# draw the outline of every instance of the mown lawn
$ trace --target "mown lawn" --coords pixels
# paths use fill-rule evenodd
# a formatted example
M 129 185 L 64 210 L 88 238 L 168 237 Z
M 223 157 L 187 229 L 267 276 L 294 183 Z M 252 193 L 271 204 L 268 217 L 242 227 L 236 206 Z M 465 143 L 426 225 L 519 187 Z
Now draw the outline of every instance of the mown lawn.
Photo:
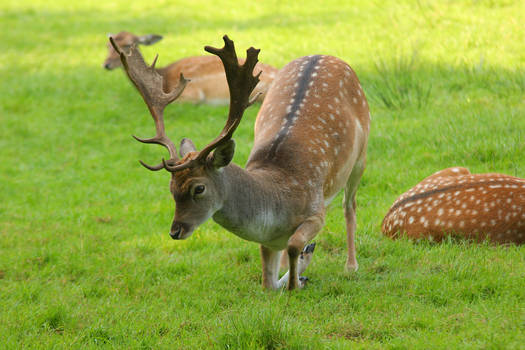
M 506 0 L 453 1 L 304 1 L 286 4 L 281 1 L 132 1 L 95 2 L 4 0 L 0 2 L 0 240 L 0 342 L 2 348 L 104 348 L 349 349 L 520 349 L 525 343 L 525 252 L 523 247 L 502 247 L 453 241 L 438 244 L 386 239 L 380 232 L 381 219 L 396 197 L 426 176 L 448 166 L 468 166 L 472 172 L 501 172 L 525 178 L 525 2 Z M 358 74 L 370 103 L 373 118 L 368 153 L 368 165 L 358 195 L 358 272 L 349 276 L 342 272 L 346 256 L 341 195 L 331 206 L 308 275 L 311 283 L 301 292 L 264 292 L 260 287 L 260 262 L 258 246 L 235 237 L 210 221 L 186 241 L 174 241 L 167 235 L 174 211 L 166 172 L 150 173 L 137 164 L 138 158 L 153 164 L 165 155 L 163 149 L 139 144 L 129 135 L 152 136 L 154 127 L 141 99 L 121 71 L 103 71 L 107 33 L 126 29 L 140 34 L 155 33 L 164 35 L 163 41 L 142 51 L 150 62 L 157 51 L 162 65 L 181 57 L 203 53 L 203 45 L 221 46 L 221 36 L 227 32 L 240 50 L 251 45 L 261 48 L 260 60 L 279 67 L 305 54 L 331 54 L 345 59 Z M 214 137 L 223 124 L 228 108 L 177 104 L 167 108 L 167 129 L 174 140 L 188 135 L 201 147 Z M 245 164 L 252 142 L 254 120 L 259 106 L 251 107 L 236 134 L 237 148 L 235 163 Z

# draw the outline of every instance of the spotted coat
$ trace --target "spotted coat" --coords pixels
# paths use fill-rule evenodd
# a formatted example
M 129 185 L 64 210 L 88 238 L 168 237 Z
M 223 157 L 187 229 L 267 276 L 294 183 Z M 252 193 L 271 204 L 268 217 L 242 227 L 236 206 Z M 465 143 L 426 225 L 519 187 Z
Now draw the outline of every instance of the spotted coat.
M 260 168 L 277 168 L 288 174 L 291 185 L 313 190 L 307 192 L 320 194 L 316 199 L 322 200 L 325 204 L 344 187 L 356 163 L 363 168 L 370 123 L 370 115 L 367 102 L 357 76 L 348 64 L 334 56 L 314 55 L 296 59 L 281 69 L 276 77 L 256 120 L 254 145 L 246 168 L 248 171 Z
M 400 196 L 394 203 L 383 220 L 382 227 L 382 232 L 386 235 L 393 237 L 403 234 L 413 238 L 427 238 L 439 241 L 449 234 L 479 241 L 487 239 L 499 243 L 506 243 L 513 242 L 519 244 L 525 243 L 525 180 L 507 175 L 494 173 L 480 174 L 471 174 L 467 168 L 454 167 L 442 170 L 428 177 L 411 189 Z

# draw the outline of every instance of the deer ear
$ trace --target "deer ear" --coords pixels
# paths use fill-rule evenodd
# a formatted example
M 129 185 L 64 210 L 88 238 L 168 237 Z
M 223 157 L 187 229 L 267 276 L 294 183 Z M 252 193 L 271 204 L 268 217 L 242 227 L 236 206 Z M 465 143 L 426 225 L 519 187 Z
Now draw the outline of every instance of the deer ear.
M 179 152 L 181 157 L 184 158 L 185 155 L 190 152 L 197 151 L 197 150 L 193 142 L 188 138 L 183 138 L 181 141 L 179 149 L 180 150 Z
M 216 148 L 213 153 L 208 160 L 209 164 L 215 168 L 220 168 L 225 166 L 229 164 L 233 158 L 234 153 L 235 149 L 235 141 L 231 139 L 223 145 Z
M 159 41 L 163 38 L 161 35 L 152 34 L 148 34 L 148 35 L 139 36 L 138 39 L 138 43 L 144 45 L 151 45 Z

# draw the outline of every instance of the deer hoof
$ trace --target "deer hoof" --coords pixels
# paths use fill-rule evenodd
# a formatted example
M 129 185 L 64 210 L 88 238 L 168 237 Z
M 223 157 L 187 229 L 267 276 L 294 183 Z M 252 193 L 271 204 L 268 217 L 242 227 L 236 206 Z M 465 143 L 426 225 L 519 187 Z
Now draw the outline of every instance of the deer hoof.
M 298 271 L 299 275 L 303 273 L 306 269 L 310 263 L 312 259 L 314 250 L 315 248 L 315 243 L 313 243 L 308 245 L 304 248 L 300 254 L 299 259 Z
M 301 257 L 305 254 L 311 254 L 313 253 L 315 249 L 316 243 L 314 242 L 315 243 L 308 244 L 308 245 L 304 247 L 303 251 L 301 253 Z
M 306 284 L 309 280 L 309 278 L 305 276 L 299 276 L 299 286 L 300 288 L 304 288 Z
M 345 266 L 345 272 L 348 273 L 354 273 L 358 271 L 359 266 L 357 262 L 353 262 L 355 263 L 347 263 Z
M 306 267 L 308 265 L 313 255 L 313 253 L 315 249 L 315 243 L 313 243 L 304 247 L 304 248 L 300 254 L 299 259 L 303 260 L 303 263 L 306 263 Z

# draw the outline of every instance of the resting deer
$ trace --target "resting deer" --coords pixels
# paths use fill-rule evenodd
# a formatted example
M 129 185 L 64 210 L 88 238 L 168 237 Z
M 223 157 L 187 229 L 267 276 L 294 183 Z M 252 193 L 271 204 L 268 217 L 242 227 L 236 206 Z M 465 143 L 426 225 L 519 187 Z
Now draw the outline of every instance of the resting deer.
M 525 180 L 507 175 L 494 173 L 482 174 L 471 174 L 467 168 L 454 167 L 442 170 L 426 178 L 413 188 L 401 195 L 394 203 L 385 217 L 382 224 L 382 230 L 384 234 L 393 237 L 403 233 L 412 238 L 429 238 L 433 240 L 440 241 L 448 234 L 479 241 L 487 239 L 499 243 L 506 243 L 513 242 L 522 245 L 525 241 Z
M 221 49 L 206 46 L 205 50 L 220 57 L 224 65 L 230 91 L 230 107 L 227 122 L 220 134 L 199 152 L 188 138 L 183 139 L 180 146 L 180 159 L 172 141 L 166 136 L 162 117 L 165 106 L 181 94 L 187 82 L 181 75 L 178 87 L 166 94 L 162 89 L 162 77 L 152 68 L 146 66 L 139 52 L 133 49 L 120 55 L 129 76 L 143 97 L 155 121 L 156 137 L 149 139 L 137 139 L 142 142 L 160 144 L 168 149 L 170 158 L 155 166 L 143 165 L 150 170 L 165 169 L 171 173 L 170 188 L 176 203 L 175 216 L 169 236 L 177 240 L 188 238 L 197 227 L 211 217 L 223 227 L 240 237 L 260 244 L 262 260 L 262 283 L 265 288 L 276 289 L 286 285 L 290 289 L 302 287 L 305 282 L 298 277 L 308 265 L 309 259 L 301 259 L 301 253 L 310 254 L 313 247 L 302 248 L 323 228 L 326 207 L 341 189 L 345 189 L 344 206 L 347 225 L 348 247 L 347 270 L 357 270 L 354 241 L 355 223 L 355 198 L 357 187 L 364 169 L 370 117 L 368 105 L 356 75 L 346 63 L 335 57 L 318 55 L 299 58 L 286 65 L 278 74 L 258 114 L 255 126 L 255 142 L 245 169 L 231 163 L 235 145 L 232 136 L 240 122 L 244 111 L 254 100 L 248 98 L 260 79 L 253 74 L 259 50 L 248 48 L 246 62 L 239 66 L 233 42 L 225 35 L 225 46 Z M 283 250 L 289 257 L 289 271 L 279 280 L 279 261 Z
M 195 56 L 181 59 L 165 67 L 156 69 L 159 74 L 163 77 L 163 86 L 165 91 L 171 91 L 177 86 L 181 72 L 193 82 L 186 87 L 178 100 L 182 102 L 187 102 L 200 104 L 223 105 L 229 103 L 229 93 L 228 86 L 221 61 L 215 56 Z M 113 36 L 110 34 L 115 42 L 126 54 L 132 46 L 145 45 L 151 45 L 162 39 L 162 36 L 154 34 L 139 36 L 123 31 Z M 264 71 L 260 77 L 260 82 L 254 91 L 253 95 L 259 95 L 257 101 L 262 102 L 277 72 L 277 69 L 269 65 L 258 63 L 256 69 Z M 108 42 L 108 54 L 103 66 L 109 70 L 115 69 L 121 65 L 120 56 Z M 239 60 L 240 64 L 244 60 Z

